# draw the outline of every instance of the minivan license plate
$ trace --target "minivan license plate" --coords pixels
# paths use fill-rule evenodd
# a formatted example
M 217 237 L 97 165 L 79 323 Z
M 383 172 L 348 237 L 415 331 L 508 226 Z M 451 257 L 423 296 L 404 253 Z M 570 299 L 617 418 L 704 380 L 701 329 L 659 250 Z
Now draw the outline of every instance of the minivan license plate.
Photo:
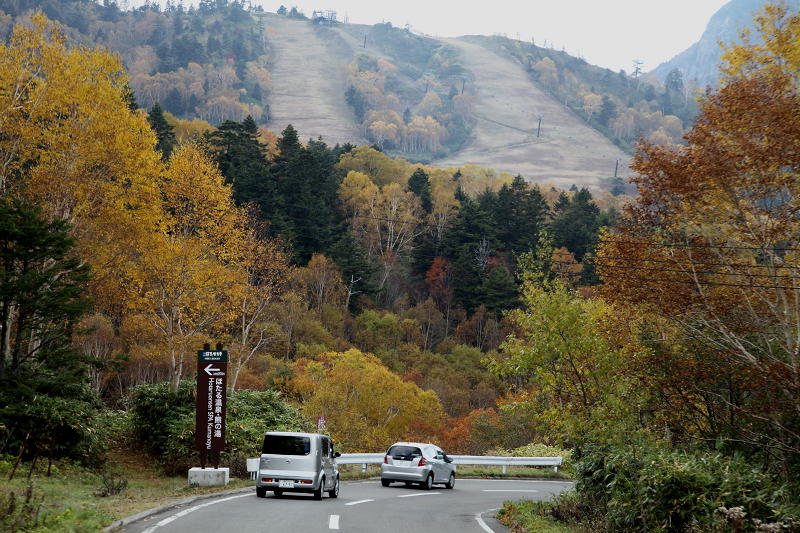
M 279 488 L 293 488 L 294 484 L 293 480 L 279 480 Z

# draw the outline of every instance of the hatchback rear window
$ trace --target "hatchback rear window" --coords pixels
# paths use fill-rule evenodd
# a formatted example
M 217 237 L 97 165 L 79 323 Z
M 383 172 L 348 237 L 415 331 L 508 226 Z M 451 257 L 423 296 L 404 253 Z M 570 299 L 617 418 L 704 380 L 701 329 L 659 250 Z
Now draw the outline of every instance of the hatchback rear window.
M 309 455 L 311 446 L 309 437 L 274 435 L 266 435 L 264 439 L 262 450 L 262 454 L 291 455 Z
M 411 460 L 417 457 L 421 457 L 422 455 L 420 448 L 411 446 L 405 446 L 400 445 L 396 446 L 392 446 L 387 453 L 390 457 L 400 460 Z

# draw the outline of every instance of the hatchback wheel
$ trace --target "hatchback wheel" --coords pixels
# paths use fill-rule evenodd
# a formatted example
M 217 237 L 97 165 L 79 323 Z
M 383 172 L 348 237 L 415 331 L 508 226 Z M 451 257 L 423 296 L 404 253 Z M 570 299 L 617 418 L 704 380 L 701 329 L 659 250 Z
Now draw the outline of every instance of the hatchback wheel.
M 391 481 L 387 479 L 381 479 L 381 483 L 383 487 L 389 487 L 391 483 Z
M 339 478 L 337 477 L 334 484 L 333 488 L 329 491 L 328 492 L 328 496 L 331 498 L 337 498 L 338 496 L 340 487 Z
M 325 481 L 325 478 L 323 477 L 320 482 L 320 484 L 318 488 L 313 492 L 313 496 L 315 500 L 321 500 L 322 498 Z
M 455 484 L 455 474 L 451 473 L 449 477 L 448 481 L 445 486 L 446 489 L 453 489 Z
M 262 498 L 266 497 L 266 488 L 262 487 L 257 487 L 256 489 L 256 493 L 257 497 Z
M 422 484 L 422 488 L 425 490 L 431 490 L 433 485 L 433 475 L 429 474 L 425 481 Z

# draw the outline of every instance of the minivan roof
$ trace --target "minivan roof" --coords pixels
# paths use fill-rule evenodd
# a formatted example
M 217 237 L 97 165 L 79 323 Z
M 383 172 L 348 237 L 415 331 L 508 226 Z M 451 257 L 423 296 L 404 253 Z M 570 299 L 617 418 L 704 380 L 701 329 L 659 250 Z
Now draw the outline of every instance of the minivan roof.
M 266 435 L 287 436 L 314 437 L 318 436 L 321 437 L 326 437 L 330 438 L 330 436 L 317 433 L 292 432 L 279 431 L 269 431 L 264 433 L 266 437 Z

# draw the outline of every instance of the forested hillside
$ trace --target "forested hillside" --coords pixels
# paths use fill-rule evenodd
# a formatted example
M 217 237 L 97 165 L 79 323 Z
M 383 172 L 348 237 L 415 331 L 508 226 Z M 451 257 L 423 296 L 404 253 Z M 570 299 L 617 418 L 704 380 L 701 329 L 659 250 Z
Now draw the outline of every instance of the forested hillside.
M 354 50 L 355 59 L 347 68 L 347 99 L 364 131 L 364 135 L 383 149 L 412 156 L 417 161 L 443 157 L 459 149 L 469 135 L 473 119 L 471 112 L 475 91 L 463 92 L 470 74 L 460 62 L 457 50 L 441 41 L 417 35 L 386 23 L 372 26 L 342 25 L 333 30 L 355 45 L 363 38 L 363 46 Z
M 187 135 L 208 129 L 227 119 L 241 121 L 247 116 L 272 129 L 272 136 L 293 122 L 302 139 L 324 137 L 329 144 L 366 141 L 391 154 L 419 162 L 461 165 L 474 162 L 535 181 L 622 191 L 622 184 L 610 177 L 627 177 L 628 154 L 640 136 L 661 143 L 680 143 L 696 112 L 694 85 L 685 83 L 676 69 L 662 88 L 641 80 L 639 71 L 614 73 L 553 49 L 499 37 L 473 37 L 471 41 L 519 64 L 529 74 L 530 92 L 515 90 L 517 81 L 488 78 L 491 74 L 465 66 L 464 47 L 384 24 L 370 26 L 345 24 L 285 8 L 269 14 L 239 0 L 204 1 L 187 8 L 181 3 L 168 2 L 163 9 L 153 2 L 126 12 L 113 2 L 15 0 L 7 5 L 0 30 L 6 37 L 14 21 L 40 6 L 50 18 L 63 23 L 70 38 L 87 45 L 101 45 L 122 55 L 138 105 L 148 110 L 155 104 L 177 118 L 207 122 L 178 126 Z M 482 116 L 494 109 L 486 103 L 494 97 L 510 101 L 512 115 L 528 118 L 509 124 L 502 117 Z M 478 121 L 488 127 L 492 121 L 514 129 L 501 130 L 517 140 L 484 143 L 487 132 L 474 130 Z M 620 150 L 596 142 L 594 130 L 611 140 Z M 544 134 L 535 124 L 538 116 L 547 111 Z M 535 95 L 541 90 L 553 97 L 551 105 Z M 476 116 L 476 105 L 481 106 L 481 116 Z
M 399 440 L 431 440 L 452 453 L 567 456 L 577 490 L 532 511 L 590 531 L 796 531 L 800 518 L 800 317 L 800 215 L 800 91 L 800 19 L 795 8 L 771 6 L 755 21 L 761 46 L 746 38 L 725 53 L 724 84 L 706 95 L 683 146 L 643 140 L 633 156 L 635 198 L 531 184 L 523 178 L 472 165 L 447 169 L 407 161 L 373 147 L 302 139 L 290 124 L 277 134 L 262 129 L 250 114 L 200 126 L 168 116 L 158 104 L 142 110 L 121 57 L 101 48 L 79 45 L 41 11 L 19 18 L 0 50 L 0 470 L 5 479 L 59 476 L 59 470 L 104 471 L 111 445 L 145 454 L 166 472 L 184 472 L 196 459 L 193 446 L 195 353 L 205 343 L 222 342 L 229 353 L 228 429 L 222 462 L 240 473 L 244 458 L 256 454 L 265 429 L 310 430 L 318 416 L 327 416 L 327 430 L 346 452 L 376 452 Z M 0 526 L 14 531 L 75 523 L 82 515 L 46 494 L 37 495 L 32 508 L 0 486 Z M 212 9 L 237 9 L 221 0 Z M 53 519 L 42 526 L 38 510 Z
M 643 137 L 659 144 L 681 144 L 684 131 L 691 126 L 698 109 L 696 100 L 700 92 L 696 84 L 684 78 L 681 69 L 674 69 L 665 74 L 663 86 L 640 79 L 642 74 L 634 64 L 632 73 L 616 72 L 589 64 L 584 60 L 556 50 L 521 41 L 496 36 L 492 37 L 474 37 L 476 41 L 514 57 L 538 84 L 623 149 L 630 151 L 639 138 Z
M 199 118 L 215 125 L 228 118 L 240 120 L 249 115 L 263 123 L 270 117 L 266 98 L 271 86 L 270 74 L 266 67 L 268 59 L 268 47 L 263 32 L 244 2 L 238 0 L 222 1 L 202 0 L 197 7 L 184 8 L 183 3 L 168 2 L 164 11 L 154 2 L 129 11 L 122 11 L 116 1 L 98 3 L 75 0 L 11 0 L 0 5 L 0 10 L 6 14 L 0 18 L 0 39 L 8 39 L 15 19 L 27 16 L 32 10 L 40 9 L 50 18 L 63 24 L 69 38 L 88 47 L 101 46 L 120 54 L 125 64 L 138 105 L 148 109 L 158 102 L 163 109 L 179 117 Z

